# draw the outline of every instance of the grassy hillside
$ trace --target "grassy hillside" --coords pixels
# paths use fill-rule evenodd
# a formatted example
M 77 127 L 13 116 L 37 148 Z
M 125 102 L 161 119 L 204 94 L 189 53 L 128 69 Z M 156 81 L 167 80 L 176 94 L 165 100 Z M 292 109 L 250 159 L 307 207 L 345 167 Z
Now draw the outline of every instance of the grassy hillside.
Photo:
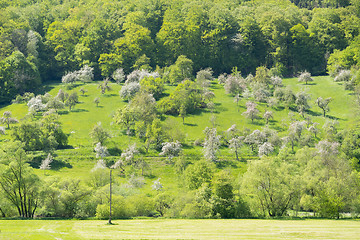
M 60 120 L 63 124 L 64 133 L 69 134 L 69 144 L 72 148 L 55 151 L 55 159 L 69 163 L 68 167 L 46 171 L 46 177 L 53 176 L 64 177 L 68 176 L 86 179 L 97 161 L 89 133 L 95 124 L 101 122 L 102 126 L 110 132 L 112 136 L 107 146 L 124 150 L 128 145 L 136 142 L 140 148 L 144 143 L 134 137 L 129 137 L 123 133 L 121 127 L 113 123 L 112 117 L 116 109 L 123 107 L 126 103 L 120 98 L 118 93 L 122 86 L 115 84 L 111 84 L 112 91 L 101 94 L 96 83 L 91 83 L 77 86 L 69 91 L 79 91 L 82 87 L 88 91 L 84 96 L 79 93 L 79 103 L 70 112 L 66 109 L 60 111 Z M 195 140 L 204 138 L 203 129 L 212 125 L 210 121 L 212 116 L 216 116 L 216 125 L 219 134 L 235 124 L 242 130 L 246 128 L 251 130 L 260 129 L 265 126 L 265 119 L 256 120 L 252 123 L 241 114 L 246 110 L 246 99 L 241 99 L 238 109 L 231 95 L 226 95 L 223 87 L 214 81 L 210 88 L 215 94 L 215 108 L 212 114 L 207 108 L 199 111 L 195 114 L 186 116 L 184 125 L 180 117 L 172 116 L 164 116 L 163 121 L 169 118 L 174 121 L 178 129 L 186 134 L 184 157 L 191 161 L 202 158 L 202 147 L 193 145 Z M 350 92 L 346 91 L 340 83 L 336 83 L 328 76 L 323 77 L 315 77 L 315 81 L 307 85 L 298 82 L 293 78 L 284 80 L 284 84 L 292 89 L 295 93 L 303 89 L 311 95 L 310 104 L 312 108 L 308 112 L 314 122 L 319 122 L 319 129 L 327 119 L 338 119 L 340 130 L 356 125 L 356 114 L 354 104 L 355 99 Z M 166 163 L 156 150 L 151 150 L 148 155 L 136 157 L 144 157 L 151 167 L 150 173 L 146 179 L 145 191 L 151 191 L 151 183 L 159 177 L 166 189 L 174 191 L 181 185 L 172 166 Z M 280 136 L 285 136 L 287 128 L 283 125 L 290 123 L 289 113 L 292 112 L 295 118 L 301 120 L 301 116 L 292 109 L 277 108 L 272 110 L 274 114 L 274 119 L 270 121 L 269 127 L 278 131 Z M 233 177 L 246 171 L 246 163 L 235 161 L 234 155 L 228 148 L 222 147 L 219 158 L 227 161 L 220 168 L 231 170 Z M 2 108 L 0 112 L 11 111 L 14 117 L 20 120 L 27 114 L 28 109 L 25 104 L 13 104 Z M 315 99 L 320 96 L 324 98 L 329 97 L 334 99 L 329 105 L 331 110 L 328 114 L 328 118 L 324 118 L 321 111 L 315 104 Z M 63 84 L 53 84 L 49 86 L 51 96 L 56 95 L 60 88 L 66 90 Z M 241 151 L 242 159 L 256 158 L 247 147 L 243 147 Z M 5 135 L 0 137 L 0 142 L 4 142 L 11 137 L 11 129 Z M 132 173 L 141 171 L 129 167 L 125 172 L 127 177 Z M 266 104 L 259 104 L 260 116 L 265 112 Z M 100 98 L 99 107 L 93 102 L 96 97 Z M 175 88 L 167 86 L 166 92 L 169 93 Z M 127 181 L 125 176 L 116 180 L 122 182 Z M 37 170 L 40 176 L 45 176 L 41 171 Z M 120 156 L 111 156 L 115 161 Z

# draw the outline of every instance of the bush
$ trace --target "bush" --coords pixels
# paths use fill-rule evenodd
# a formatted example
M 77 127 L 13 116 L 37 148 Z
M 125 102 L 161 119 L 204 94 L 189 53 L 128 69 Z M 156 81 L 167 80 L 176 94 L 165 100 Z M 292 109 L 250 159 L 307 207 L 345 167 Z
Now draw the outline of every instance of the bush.
M 112 218 L 116 219 L 120 219 L 129 218 L 134 215 L 134 208 L 130 206 L 123 196 L 119 196 L 113 195 L 112 198 Z M 100 219 L 105 219 L 109 218 L 109 203 L 105 203 L 107 204 L 99 204 L 96 209 L 96 217 Z
M 127 202 L 133 206 L 131 206 L 134 216 L 148 216 L 150 217 L 155 215 L 155 203 L 153 198 L 148 197 L 144 195 L 135 195 L 126 199 Z

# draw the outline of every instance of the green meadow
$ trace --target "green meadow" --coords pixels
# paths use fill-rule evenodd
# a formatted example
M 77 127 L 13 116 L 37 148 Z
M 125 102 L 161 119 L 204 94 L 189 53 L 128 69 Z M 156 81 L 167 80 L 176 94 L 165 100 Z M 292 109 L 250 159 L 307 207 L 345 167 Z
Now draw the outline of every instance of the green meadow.
M 55 239 L 60 240 L 95 239 L 343 239 L 359 239 L 360 233 L 360 221 L 356 220 L 259 220 L 252 219 L 242 220 L 203 220 L 159 219 L 141 219 L 137 220 L 120 220 L 114 221 L 114 225 L 106 225 L 106 221 L 92 220 L 0 220 L 0 239 L 13 239 L 40 240 Z

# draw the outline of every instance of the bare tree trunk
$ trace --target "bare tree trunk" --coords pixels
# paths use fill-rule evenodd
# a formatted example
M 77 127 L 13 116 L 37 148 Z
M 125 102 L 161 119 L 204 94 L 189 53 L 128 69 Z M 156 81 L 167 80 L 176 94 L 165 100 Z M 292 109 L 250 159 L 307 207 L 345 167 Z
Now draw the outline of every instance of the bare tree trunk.
M 108 224 L 112 224 L 111 220 L 112 216 L 111 214 L 112 208 L 111 210 L 112 204 L 112 169 L 110 169 L 110 199 L 109 203 L 110 201 L 109 212 L 109 219 Z

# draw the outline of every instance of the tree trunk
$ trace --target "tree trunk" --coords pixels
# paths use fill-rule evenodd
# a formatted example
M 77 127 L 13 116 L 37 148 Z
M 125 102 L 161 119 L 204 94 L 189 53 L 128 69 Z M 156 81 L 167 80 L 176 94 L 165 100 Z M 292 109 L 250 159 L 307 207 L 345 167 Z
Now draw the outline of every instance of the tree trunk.
M 6 217 L 5 213 L 4 212 L 0 206 L 0 211 L 2 215 L 2 217 Z
M 112 169 L 110 169 L 110 199 L 109 204 L 110 202 L 109 207 L 109 219 L 108 224 L 112 224 L 111 219 L 112 218 L 111 214 L 112 208 L 111 210 L 112 204 Z

